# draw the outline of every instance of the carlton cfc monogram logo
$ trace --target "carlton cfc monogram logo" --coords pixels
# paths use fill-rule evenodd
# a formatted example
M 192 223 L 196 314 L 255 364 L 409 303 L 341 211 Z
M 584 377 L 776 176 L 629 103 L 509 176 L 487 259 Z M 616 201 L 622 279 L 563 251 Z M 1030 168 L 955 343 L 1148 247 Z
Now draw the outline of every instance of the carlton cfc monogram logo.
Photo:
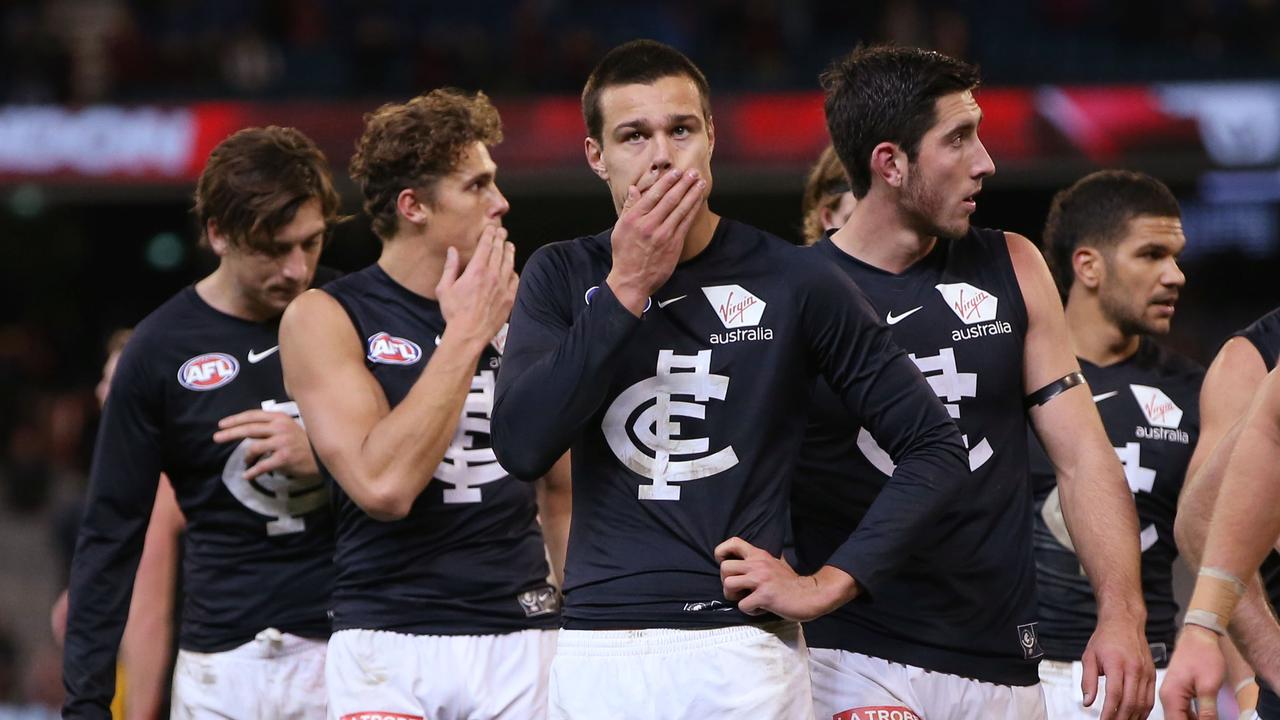
M 629 469 L 654 481 L 652 485 L 639 485 L 638 496 L 640 500 L 680 500 L 679 483 L 712 476 L 736 466 L 738 458 L 731 445 L 711 453 L 709 438 L 680 438 L 684 433 L 681 423 L 674 421 L 675 416 L 705 421 L 707 403 L 711 400 L 725 400 L 731 378 L 710 372 L 712 350 L 703 350 L 694 355 L 677 355 L 671 350 L 659 350 L 657 375 L 634 384 L 618 396 L 610 406 L 603 420 L 602 429 L 612 452 Z M 674 399 L 678 397 L 692 398 L 693 402 Z
M 237 376 L 240 368 L 238 361 L 229 354 L 217 352 L 200 355 L 187 360 L 179 369 L 177 379 L 183 387 L 196 391 L 208 391 L 228 384 Z
M 246 467 L 246 452 L 253 439 L 245 439 L 235 449 L 224 465 L 222 479 L 228 490 L 242 505 L 254 512 L 274 519 L 265 524 L 269 537 L 303 532 L 306 527 L 304 516 L 328 505 L 330 496 L 327 482 L 317 477 L 309 480 L 297 479 L 276 471 L 264 473 L 249 481 L 244 478 Z M 268 399 L 260 404 L 264 411 L 285 413 L 302 425 L 296 402 L 277 402 Z
M 383 364 L 408 365 L 416 363 L 422 356 L 421 347 L 409 340 L 393 336 L 386 332 L 379 332 L 368 338 L 368 352 L 367 357 L 370 361 Z

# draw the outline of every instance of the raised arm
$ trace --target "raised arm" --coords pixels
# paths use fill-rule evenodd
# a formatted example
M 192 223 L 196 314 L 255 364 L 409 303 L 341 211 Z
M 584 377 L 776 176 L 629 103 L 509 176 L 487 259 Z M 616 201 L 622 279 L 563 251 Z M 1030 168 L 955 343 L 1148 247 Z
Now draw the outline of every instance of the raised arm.
M 383 521 L 403 518 L 431 479 L 455 433 L 481 352 L 507 318 L 516 289 L 513 246 L 503 241 L 499 231 L 491 228 L 484 233 L 466 270 L 458 275 L 458 254 L 451 247 L 437 292 L 447 325 L 440 342 L 406 398 L 392 410 L 378 382 L 364 364 L 363 344 L 345 311 L 333 297 L 317 289 L 303 294 L 288 307 L 280 326 L 280 351 L 286 387 L 297 403 L 316 454 L 353 501 L 372 517 Z
M 587 306 L 566 304 L 564 289 L 570 270 L 552 248 L 540 249 L 528 262 L 513 312 L 502 368 L 498 380 L 492 427 L 493 446 L 500 464 L 517 477 L 531 480 L 541 476 L 567 451 L 583 424 L 604 402 L 612 374 L 608 367 L 638 326 L 648 297 L 670 277 L 706 187 L 695 173 L 669 172 L 643 193 L 633 187 L 611 235 L 613 267 Z
M 1107 436 L 1087 386 L 1081 382 L 1029 409 L 1032 425 L 1055 470 L 1064 518 L 1077 554 L 1091 582 L 1098 607 L 1098 624 L 1082 658 L 1085 670 L 1082 685 L 1086 707 L 1094 702 L 1098 674 L 1107 676 L 1107 696 L 1102 716 L 1109 717 L 1118 709 L 1120 718 L 1146 718 L 1154 702 L 1154 666 L 1145 635 L 1146 611 L 1141 588 L 1139 533 L 1136 508 L 1122 468 Z M 1063 309 L 1054 283 L 1040 251 L 1024 236 L 1006 232 L 1007 244 L 1028 313 L 1028 328 L 1024 348 L 1024 387 L 1028 396 L 1080 369 L 1073 353 Z

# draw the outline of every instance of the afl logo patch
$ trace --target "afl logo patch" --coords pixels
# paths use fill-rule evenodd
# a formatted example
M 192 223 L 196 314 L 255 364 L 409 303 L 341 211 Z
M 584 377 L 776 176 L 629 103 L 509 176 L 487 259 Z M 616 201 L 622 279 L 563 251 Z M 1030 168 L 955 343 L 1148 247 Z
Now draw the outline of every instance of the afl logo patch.
M 399 365 L 410 365 L 419 361 L 422 356 L 421 347 L 409 340 L 393 336 L 385 332 L 380 332 L 375 334 L 368 339 L 368 351 L 367 358 L 371 361 L 377 363 Z
M 209 391 L 223 386 L 231 382 L 238 374 L 240 366 L 235 358 L 225 353 L 206 353 L 192 358 L 185 362 L 178 371 L 177 378 L 182 386 L 193 391 Z

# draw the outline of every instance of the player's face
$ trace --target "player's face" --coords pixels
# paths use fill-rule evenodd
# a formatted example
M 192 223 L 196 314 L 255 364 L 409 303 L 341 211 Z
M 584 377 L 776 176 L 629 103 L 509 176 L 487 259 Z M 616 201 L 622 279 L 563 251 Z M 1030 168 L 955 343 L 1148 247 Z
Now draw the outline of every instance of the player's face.
M 310 286 L 322 248 L 326 225 L 319 199 L 312 198 L 300 205 L 292 221 L 279 230 L 271 241 L 270 250 L 262 250 L 244 245 L 226 245 L 220 253 L 223 266 L 227 268 L 244 303 L 258 314 L 269 317 L 282 313 L 289 303 Z
M 1179 293 L 1186 278 L 1176 262 L 1186 243 L 1180 220 L 1175 217 L 1161 217 L 1144 215 L 1130 219 L 1126 233 L 1109 252 L 1103 252 L 1106 270 L 1099 291 L 1100 302 L 1105 314 L 1126 334 L 1166 334 L 1169 330 Z
M 446 245 L 458 249 L 462 263 L 469 261 L 484 229 L 489 226 L 501 227 L 503 217 L 511 208 L 496 184 L 497 167 L 484 143 L 476 142 L 461 158 L 452 173 L 438 179 L 427 225 L 428 233 Z
M 712 181 L 710 163 L 714 147 L 714 127 L 709 117 L 704 117 L 701 97 L 696 84 L 686 76 L 665 76 L 650 84 L 632 84 L 607 87 L 599 99 L 603 119 L 601 144 L 588 137 L 587 156 L 592 169 L 609 185 L 616 208 L 620 213 L 630 185 L 645 190 L 668 169 L 697 170 L 707 184 L 706 195 L 710 194 Z
M 923 136 L 916 160 L 910 163 L 904 183 L 904 209 L 913 217 L 922 233 L 930 236 L 961 237 L 969 230 L 971 214 L 976 210 L 976 196 L 981 190 L 983 179 L 995 172 L 993 161 L 977 136 L 983 113 L 969 90 L 940 97 L 935 102 L 936 123 Z

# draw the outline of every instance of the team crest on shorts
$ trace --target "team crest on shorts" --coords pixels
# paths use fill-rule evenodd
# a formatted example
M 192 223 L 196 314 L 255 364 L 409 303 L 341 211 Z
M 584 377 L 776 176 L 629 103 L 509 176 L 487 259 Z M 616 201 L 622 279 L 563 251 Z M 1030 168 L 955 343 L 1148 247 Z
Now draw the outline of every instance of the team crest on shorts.
M 1039 623 L 1034 622 L 1018 626 L 1018 631 L 1019 641 L 1024 654 L 1024 659 L 1033 659 L 1043 656 L 1044 653 L 1038 642 L 1038 635 L 1036 625 Z
M 238 374 L 240 367 L 239 362 L 232 356 L 226 353 L 216 352 L 196 356 L 186 361 L 179 369 L 177 379 L 183 387 L 195 391 L 209 391 L 223 386 L 231 382 Z
M 831 720 L 921 720 L 920 716 L 908 708 L 901 706 L 864 706 L 866 707 L 853 708 L 834 714 Z

